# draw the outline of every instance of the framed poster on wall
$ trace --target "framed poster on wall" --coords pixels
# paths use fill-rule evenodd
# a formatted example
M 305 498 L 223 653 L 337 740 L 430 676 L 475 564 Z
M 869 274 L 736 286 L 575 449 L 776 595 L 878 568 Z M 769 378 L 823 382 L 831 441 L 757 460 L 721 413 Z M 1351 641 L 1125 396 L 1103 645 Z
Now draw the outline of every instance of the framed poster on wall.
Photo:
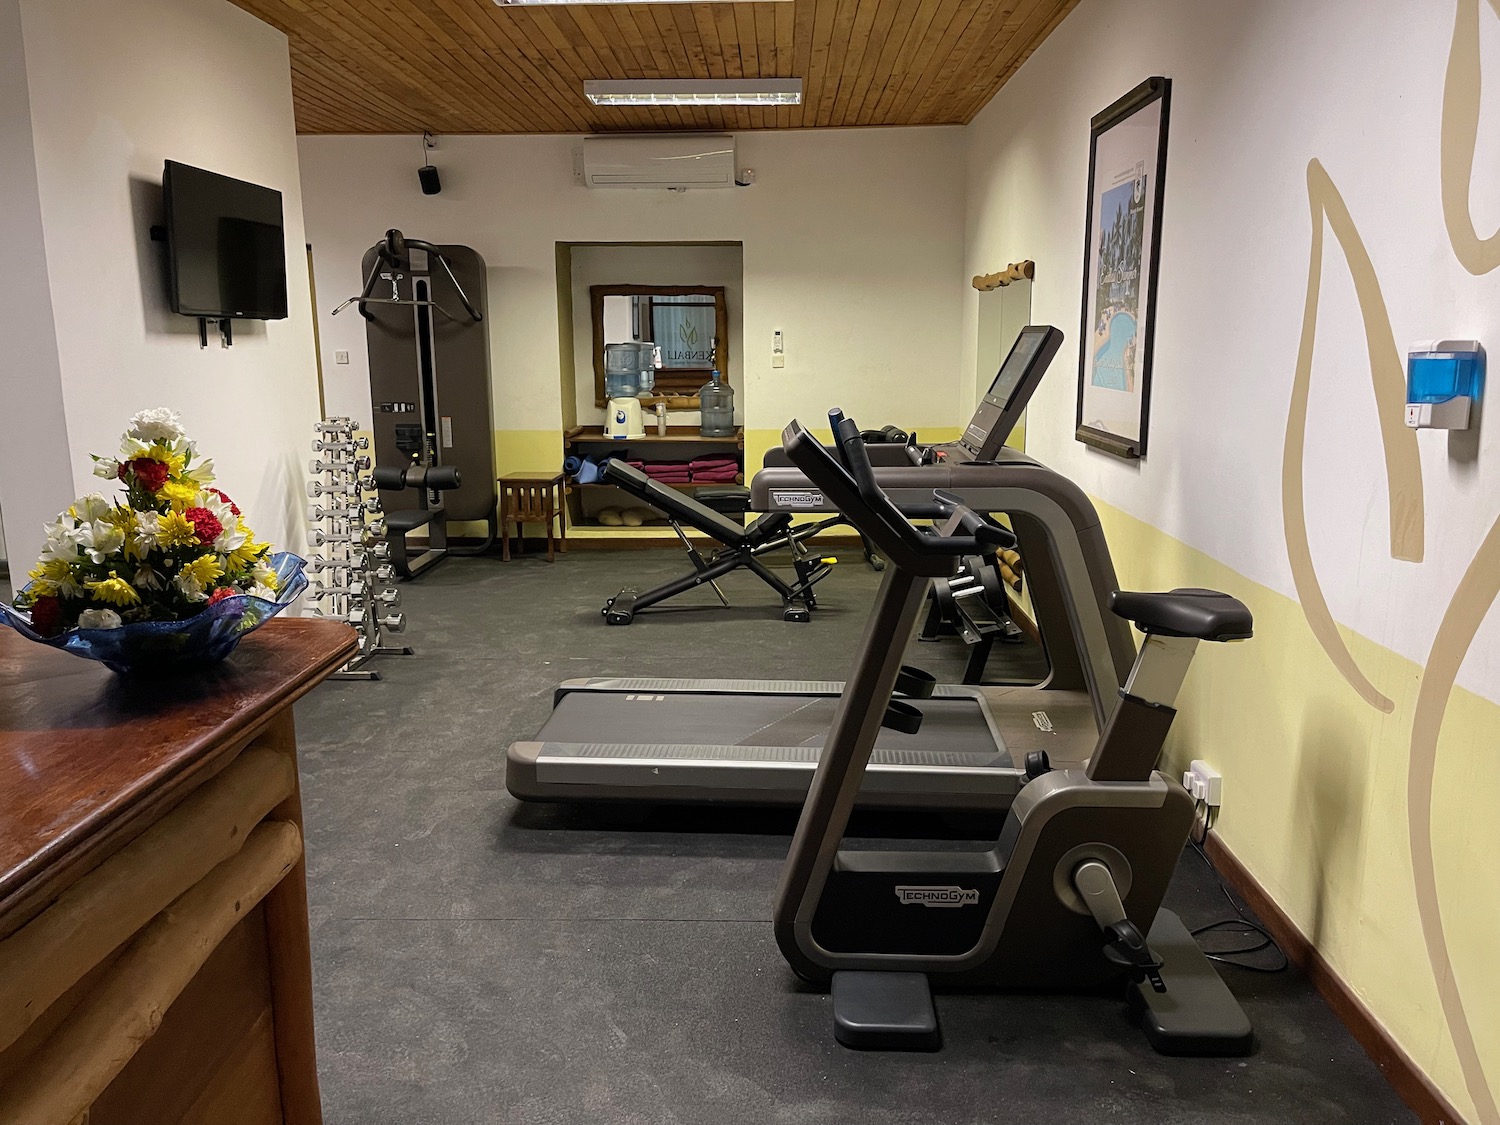
M 1076 439 L 1127 460 L 1145 456 L 1147 441 L 1156 288 L 1167 147 L 1171 79 L 1152 76 L 1092 119 L 1091 134 Z

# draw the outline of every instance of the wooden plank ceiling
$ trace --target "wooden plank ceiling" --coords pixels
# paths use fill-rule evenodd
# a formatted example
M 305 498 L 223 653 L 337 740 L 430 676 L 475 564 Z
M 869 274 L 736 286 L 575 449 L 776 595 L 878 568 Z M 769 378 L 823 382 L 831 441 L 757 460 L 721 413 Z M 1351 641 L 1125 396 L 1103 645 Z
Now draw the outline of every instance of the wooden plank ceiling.
M 238 5 L 289 35 L 299 133 L 552 133 L 951 124 L 969 121 L 1079 0 L 792 0 L 788 2 L 498 6 L 491 0 L 234 0 Z M 800 76 L 804 81 L 804 104 L 791 107 L 594 107 L 582 95 L 585 79 L 727 78 Z

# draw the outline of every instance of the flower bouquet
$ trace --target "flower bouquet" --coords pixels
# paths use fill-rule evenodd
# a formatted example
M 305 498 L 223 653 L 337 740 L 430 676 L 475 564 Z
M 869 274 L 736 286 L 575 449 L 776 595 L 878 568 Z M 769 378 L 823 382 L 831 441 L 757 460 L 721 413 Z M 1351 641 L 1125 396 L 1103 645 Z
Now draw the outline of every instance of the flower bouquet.
M 257 542 L 234 502 L 213 485 L 213 465 L 186 436 L 175 412 L 161 408 L 137 413 L 122 440 L 118 458 L 93 456 L 96 476 L 121 482 L 124 500 L 111 501 L 98 492 L 79 498 L 46 529 L 46 546 L 13 607 L 0 604 L 0 619 L 30 638 L 102 662 L 117 672 L 163 672 L 212 664 L 224 658 L 245 635 L 291 603 L 306 585 L 302 559 L 288 553 L 272 554 L 269 543 Z

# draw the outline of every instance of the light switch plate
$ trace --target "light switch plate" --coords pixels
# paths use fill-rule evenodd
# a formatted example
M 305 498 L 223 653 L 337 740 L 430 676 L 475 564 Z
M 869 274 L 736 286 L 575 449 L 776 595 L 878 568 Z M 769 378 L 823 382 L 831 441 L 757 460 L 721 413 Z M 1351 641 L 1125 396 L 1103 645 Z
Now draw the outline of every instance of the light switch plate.
M 350 361 L 348 350 L 335 350 L 334 355 L 334 362 L 337 364 L 348 364 Z
M 773 354 L 772 359 L 772 368 L 784 368 L 785 364 L 785 356 L 782 354 Z

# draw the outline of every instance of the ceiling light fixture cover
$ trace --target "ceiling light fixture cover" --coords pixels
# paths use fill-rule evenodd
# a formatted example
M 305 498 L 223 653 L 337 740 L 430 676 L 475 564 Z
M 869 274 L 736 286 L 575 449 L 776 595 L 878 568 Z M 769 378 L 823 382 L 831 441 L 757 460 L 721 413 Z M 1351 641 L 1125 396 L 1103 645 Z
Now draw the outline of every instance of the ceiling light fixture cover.
M 715 105 L 740 106 L 797 105 L 802 101 L 802 79 L 772 79 L 695 79 L 679 80 L 659 79 L 604 81 L 584 81 L 584 92 L 587 99 L 597 106 Z
M 690 3 L 713 2 L 735 2 L 735 0 L 493 0 L 499 6 L 528 6 L 540 4 L 597 4 L 620 3 Z M 772 2 L 790 2 L 790 0 L 772 0 Z

